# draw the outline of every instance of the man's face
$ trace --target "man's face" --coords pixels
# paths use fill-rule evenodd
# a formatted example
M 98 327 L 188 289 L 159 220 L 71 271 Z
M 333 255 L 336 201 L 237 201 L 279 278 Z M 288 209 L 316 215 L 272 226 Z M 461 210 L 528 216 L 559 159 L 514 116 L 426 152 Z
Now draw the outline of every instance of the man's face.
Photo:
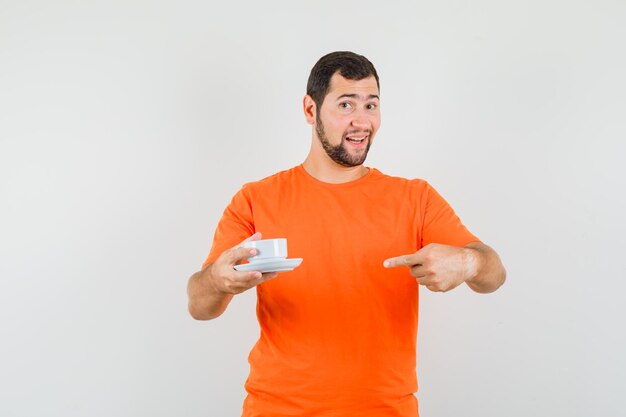
M 348 167 L 357 166 L 363 164 L 374 137 L 380 125 L 379 94 L 376 81 L 373 76 L 357 81 L 345 79 L 339 73 L 335 73 L 331 79 L 330 89 L 323 102 L 321 108 L 317 110 L 315 128 L 316 134 L 328 156 L 336 163 Z

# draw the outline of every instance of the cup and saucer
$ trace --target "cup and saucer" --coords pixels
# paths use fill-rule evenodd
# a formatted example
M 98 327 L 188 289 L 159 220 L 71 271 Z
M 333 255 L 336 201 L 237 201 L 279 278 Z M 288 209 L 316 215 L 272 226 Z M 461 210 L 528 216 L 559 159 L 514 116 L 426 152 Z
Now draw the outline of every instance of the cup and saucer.
M 244 242 L 241 247 L 257 249 L 257 255 L 247 259 L 249 263 L 236 265 L 233 267 L 238 271 L 259 271 L 263 273 L 276 272 L 286 272 L 294 269 L 301 264 L 303 258 L 287 258 L 287 239 L 282 238 L 276 239 L 269 239 Z

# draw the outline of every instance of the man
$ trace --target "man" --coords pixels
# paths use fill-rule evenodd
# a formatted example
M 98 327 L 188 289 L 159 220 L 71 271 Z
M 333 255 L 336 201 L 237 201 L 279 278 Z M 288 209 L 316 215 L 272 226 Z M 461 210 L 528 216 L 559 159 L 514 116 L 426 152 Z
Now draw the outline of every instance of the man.
M 349 52 L 335 52 L 322 57 L 311 71 L 303 104 L 306 121 L 313 127 L 310 151 L 302 165 L 245 186 L 232 199 L 217 227 L 211 251 L 202 269 L 190 278 L 188 287 L 190 315 L 199 320 L 213 319 L 223 313 L 234 295 L 255 287 L 258 298 L 257 314 L 262 334 L 249 355 L 250 374 L 245 386 L 248 393 L 242 416 L 417 416 L 416 346 L 419 284 L 433 291 L 448 291 L 464 283 L 476 292 L 493 292 L 505 281 L 505 272 L 497 254 L 467 230 L 444 199 L 425 181 L 391 177 L 363 165 L 380 123 L 379 79 L 374 66 L 365 57 Z M 288 273 L 239 272 L 233 266 L 256 254 L 255 249 L 238 247 L 242 241 L 259 239 L 287 237 L 290 256 L 304 258 L 301 266 Z

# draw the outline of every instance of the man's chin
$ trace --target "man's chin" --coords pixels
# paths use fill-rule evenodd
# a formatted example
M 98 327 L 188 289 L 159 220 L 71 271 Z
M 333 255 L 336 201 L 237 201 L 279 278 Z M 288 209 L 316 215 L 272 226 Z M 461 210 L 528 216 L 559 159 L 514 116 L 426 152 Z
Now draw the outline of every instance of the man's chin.
M 352 166 L 362 165 L 365 161 L 367 157 L 369 149 L 369 144 L 365 144 L 366 146 L 361 149 L 354 149 L 348 150 L 344 148 L 345 153 L 347 154 Z
M 346 154 L 350 156 L 345 156 L 341 158 L 333 159 L 335 162 L 345 167 L 354 167 L 362 165 L 365 161 L 367 156 L 367 152 L 364 153 L 366 154 L 362 155 Z

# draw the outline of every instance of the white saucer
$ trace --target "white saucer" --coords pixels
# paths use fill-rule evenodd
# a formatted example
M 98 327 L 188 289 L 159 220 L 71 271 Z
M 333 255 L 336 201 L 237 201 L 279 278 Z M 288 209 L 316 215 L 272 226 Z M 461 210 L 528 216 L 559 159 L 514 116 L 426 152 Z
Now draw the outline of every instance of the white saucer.
M 259 260 L 245 264 L 235 265 L 234 268 L 239 271 L 259 271 L 263 273 L 272 272 L 281 272 L 290 271 L 299 266 L 302 261 L 302 258 L 295 258 L 287 259 L 281 258 L 283 259 L 277 259 Z

